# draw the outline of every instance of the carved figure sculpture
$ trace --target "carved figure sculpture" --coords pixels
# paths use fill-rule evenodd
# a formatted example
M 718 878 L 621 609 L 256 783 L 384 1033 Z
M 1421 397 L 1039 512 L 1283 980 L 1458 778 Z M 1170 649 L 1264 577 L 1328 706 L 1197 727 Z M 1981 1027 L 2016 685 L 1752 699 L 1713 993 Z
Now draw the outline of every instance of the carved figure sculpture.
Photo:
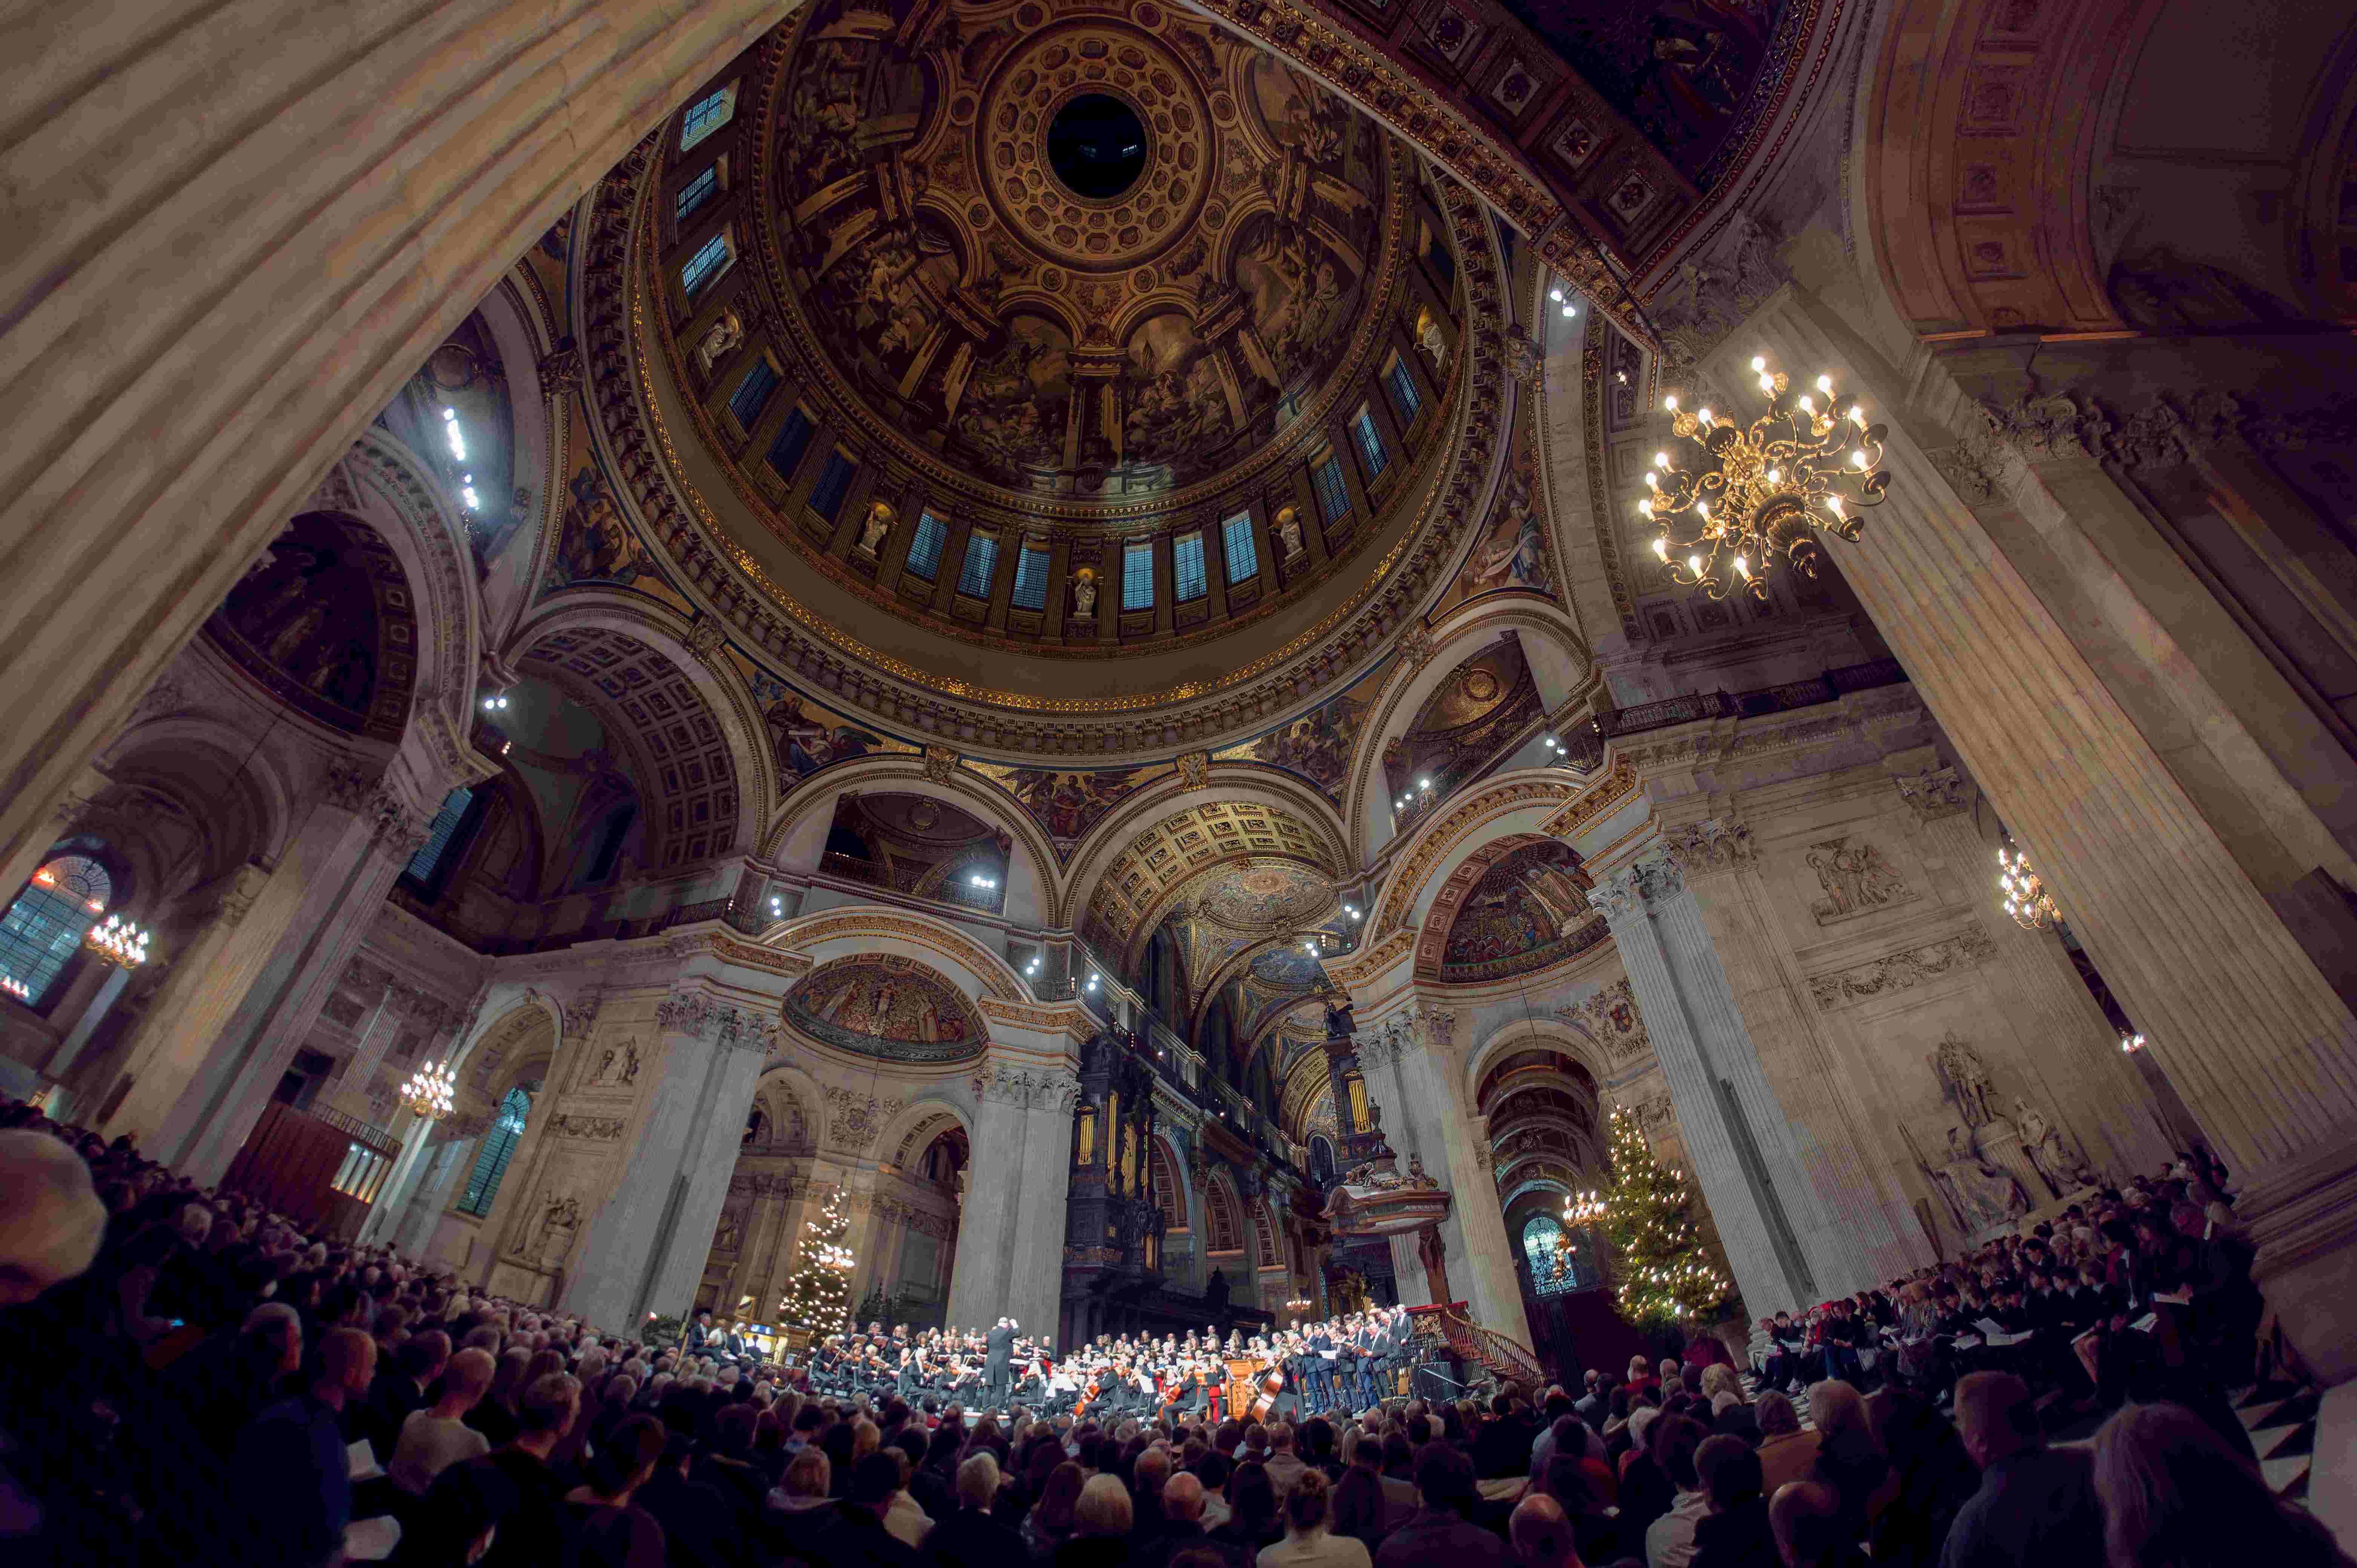
M 1952 1037 L 1943 1040 L 1937 1048 L 1934 1066 L 1947 1097 L 1954 1102 L 1967 1127 L 1975 1130 L 1986 1123 L 1994 1114 L 1990 1105 L 1992 1087 L 1986 1065 L 1970 1045 Z
M 698 342 L 694 352 L 704 371 L 709 374 L 722 357 L 734 350 L 743 340 L 743 325 L 735 309 L 726 309 L 705 331 Z
M 2093 1175 L 2083 1153 L 2039 1110 L 2018 1097 L 2014 1103 L 2021 1144 L 2034 1168 L 2057 1197 L 2093 1185 Z
M 1302 529 L 1297 510 L 1288 506 L 1279 510 L 1275 520 L 1283 560 L 1290 561 L 1303 551 Z
M 888 503 L 879 500 L 873 503 L 864 522 L 856 551 L 859 554 L 874 557 L 880 543 L 895 519 L 894 510 Z
M 1074 575 L 1072 591 L 1074 603 L 1074 619 L 1092 619 L 1098 591 L 1092 573 L 1084 569 Z

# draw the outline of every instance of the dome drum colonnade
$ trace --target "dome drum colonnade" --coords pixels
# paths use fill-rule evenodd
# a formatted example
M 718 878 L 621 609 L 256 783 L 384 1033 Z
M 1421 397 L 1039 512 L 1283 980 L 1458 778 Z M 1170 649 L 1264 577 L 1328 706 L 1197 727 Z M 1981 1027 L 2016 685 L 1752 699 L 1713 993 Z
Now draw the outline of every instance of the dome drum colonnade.
M 296 231 L 151 202 L 137 220 L 105 226 L 106 202 L 138 212 L 145 188 L 137 179 L 87 185 L 94 208 L 48 198 L 75 179 L 75 157 L 44 158 L 59 184 L 38 188 L 22 275 L 65 277 L 12 328 L 26 405 L 9 536 L 27 572 L 12 642 L 25 722 L 11 726 L 10 870 L 21 880 L 46 846 L 50 809 L 169 653 L 275 528 L 326 457 L 446 327 L 432 299 L 477 297 L 508 260 L 700 77 L 750 41 L 762 19 L 726 5 L 546 37 L 543 16 L 501 8 L 463 38 L 404 40 L 454 60 L 523 60 L 554 82 L 599 65 L 608 82 L 668 82 L 648 97 L 513 91 L 480 68 L 456 70 L 378 128 L 387 137 L 444 115 L 514 127 L 515 135 L 480 135 L 405 190 L 323 169 L 282 182 L 273 199 L 291 213 L 339 190 L 353 213 L 389 196 L 454 214 L 447 226 L 316 222 Z M 2315 866 L 2346 884 L 2341 851 L 2271 858 L 2239 832 L 2208 773 L 2157 742 L 2147 699 L 2102 638 L 2049 607 L 2059 583 L 2112 587 L 2097 600 L 2118 608 L 2147 601 L 2094 554 L 2065 554 L 2065 577 L 2040 578 L 2018 564 L 2103 516 L 2098 458 L 2058 448 L 2038 429 L 1986 438 L 1972 398 L 1939 370 L 1901 380 L 1893 368 L 1921 355 L 1914 328 L 1864 331 L 1822 305 L 1830 291 L 1882 286 L 1872 275 L 1807 284 L 1721 317 L 1727 353 L 1826 369 L 1875 394 L 1892 417 L 1893 500 L 1843 567 L 1966 765 L 2066 897 L 2071 917 L 2221 1154 L 2256 1182 L 2248 1200 L 2263 1240 L 2262 1270 L 2300 1344 L 2336 1377 L 2325 1289 L 2346 1267 L 2351 1078 L 2357 1020 L 2316 961 L 2318 909 L 2292 889 Z M 156 341 L 231 341 L 273 315 L 302 336 L 212 360 L 221 400 L 175 397 L 175 360 L 148 351 Z M 189 291 L 155 290 L 157 309 L 91 336 L 65 331 L 139 279 L 120 257 L 169 255 Z M 331 286 L 294 278 L 357 280 L 419 245 L 448 264 L 375 296 L 373 314 L 333 309 Z M 88 537 L 94 520 L 109 522 L 110 555 L 173 564 L 141 582 L 46 543 L 63 529 Z M 150 432 L 155 466 L 102 467 L 69 430 Z M 211 118 L 180 142 L 181 168 L 137 171 L 180 186 L 238 130 Z M 137 34 L 75 42 L 87 57 L 138 60 L 155 41 Z M 540 174 L 511 199 L 475 182 L 500 159 Z M 296 113 L 269 123 L 285 153 L 333 124 Z M 1902 32 L 1891 15 L 1852 13 L 1826 23 L 1867 28 L 1878 47 Z M 296 406 L 348 411 L 334 433 L 278 417 Z M 330 236 L 363 236 L 344 267 L 309 264 Z M 95 675 L 68 626 L 109 626 Z M 1870 84 L 1894 78 L 1885 53 L 1866 50 Z M 300 237 L 253 265 L 261 235 Z M 206 295 L 210 280 L 235 274 L 248 292 Z M 174 485 L 209 492 L 210 504 L 177 507 Z M 59 116 L 17 147 L 38 159 Z M 1868 210 L 1863 231 L 1882 244 L 1889 221 Z M 114 606 L 115 616 L 62 613 L 82 602 Z M 2043 542 L 2014 532 L 2025 517 L 2049 531 Z M 296 19 L 278 36 L 293 45 L 313 37 Z M 260 311 L 262 295 L 307 309 Z M 2267 819 L 2298 826 L 2298 802 Z M 59 63 L 37 49 L 27 70 Z

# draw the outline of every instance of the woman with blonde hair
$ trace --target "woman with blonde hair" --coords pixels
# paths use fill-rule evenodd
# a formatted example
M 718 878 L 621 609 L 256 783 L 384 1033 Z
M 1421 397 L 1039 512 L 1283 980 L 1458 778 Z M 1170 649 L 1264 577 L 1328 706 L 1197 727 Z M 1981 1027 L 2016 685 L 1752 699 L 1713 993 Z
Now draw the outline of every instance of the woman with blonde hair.
M 1297 1478 L 1282 1502 L 1285 1539 L 1263 1549 L 1256 1557 L 1257 1568 L 1372 1568 L 1367 1545 L 1349 1535 L 1330 1534 L 1329 1483 L 1322 1471 L 1308 1469 Z

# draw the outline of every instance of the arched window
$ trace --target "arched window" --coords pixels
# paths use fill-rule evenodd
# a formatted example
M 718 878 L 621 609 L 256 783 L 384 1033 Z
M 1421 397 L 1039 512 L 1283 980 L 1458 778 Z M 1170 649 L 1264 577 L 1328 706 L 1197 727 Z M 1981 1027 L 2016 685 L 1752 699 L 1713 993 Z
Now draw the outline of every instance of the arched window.
M 40 865 L 0 920 L 0 972 L 24 987 L 24 1002 L 38 1007 L 80 947 L 84 936 L 113 900 L 113 880 L 97 859 L 67 854 Z
M 511 1159 L 526 1126 L 532 1098 L 528 1086 L 520 1083 L 504 1097 L 484 1137 L 465 1192 L 457 1207 L 459 1212 L 479 1216 L 489 1213 Z
M 1585 1250 L 1581 1238 L 1568 1236 L 1555 1217 L 1543 1212 L 1532 1216 L 1523 1228 L 1522 1243 L 1536 1294 L 1544 1295 L 1584 1288 L 1590 1281 L 1585 1278 L 1582 1262 Z

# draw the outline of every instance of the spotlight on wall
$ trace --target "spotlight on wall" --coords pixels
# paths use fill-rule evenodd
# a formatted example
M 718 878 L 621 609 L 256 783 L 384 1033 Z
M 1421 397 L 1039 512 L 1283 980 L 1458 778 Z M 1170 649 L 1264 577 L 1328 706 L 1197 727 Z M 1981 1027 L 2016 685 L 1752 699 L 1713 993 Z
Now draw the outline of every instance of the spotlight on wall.
M 485 712 L 494 712 L 506 709 L 510 704 L 509 699 L 504 693 L 495 693 L 484 698 L 481 704 Z
M 2145 1048 L 2147 1042 L 2146 1036 L 2140 1032 L 2122 1035 L 2120 1042 L 2120 1049 L 2126 1054 L 2134 1054 Z
M 970 882 L 972 886 L 984 888 L 995 888 L 997 885 L 996 879 L 978 873 L 970 875 Z
M 1548 296 L 1551 301 L 1560 304 L 1564 299 L 1564 295 L 1560 285 L 1550 289 Z

